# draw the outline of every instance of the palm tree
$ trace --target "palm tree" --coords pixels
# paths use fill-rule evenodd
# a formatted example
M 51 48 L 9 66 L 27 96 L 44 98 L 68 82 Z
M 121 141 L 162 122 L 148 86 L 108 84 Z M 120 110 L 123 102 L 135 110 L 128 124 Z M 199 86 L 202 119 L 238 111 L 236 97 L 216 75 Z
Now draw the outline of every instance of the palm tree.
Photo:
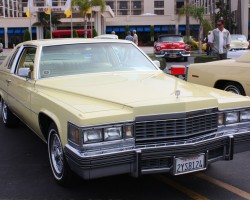
M 43 28 L 43 33 L 45 39 L 45 35 L 46 31 L 50 29 L 50 17 L 47 13 L 46 15 L 43 11 L 43 13 L 39 13 L 38 18 L 38 22 L 36 22 L 31 26 L 38 26 Z M 59 16 L 57 15 L 52 15 L 51 18 L 51 22 L 53 27 L 57 26 L 62 23 L 60 20 Z
M 87 38 L 87 12 L 94 6 L 100 6 L 101 10 L 101 12 L 104 12 L 106 5 L 106 1 L 104 0 L 72 0 L 72 4 L 71 2 L 72 7 L 74 6 L 78 6 L 80 11 L 80 13 L 84 19 L 84 37 Z
M 190 38 L 190 19 L 189 15 L 190 15 L 188 11 L 186 14 L 186 34 L 187 38 Z M 186 0 L 186 5 L 189 5 L 189 0 Z
M 199 43 L 199 53 L 202 53 L 202 42 L 203 28 L 204 26 L 208 28 L 208 27 L 212 27 L 211 24 L 210 19 L 206 19 L 208 18 L 204 17 L 205 13 L 205 11 L 204 7 L 196 7 L 195 5 L 191 4 L 185 4 L 179 11 L 179 18 L 187 14 L 188 13 L 190 17 L 191 17 L 197 20 L 199 24 L 199 35 L 198 39 Z

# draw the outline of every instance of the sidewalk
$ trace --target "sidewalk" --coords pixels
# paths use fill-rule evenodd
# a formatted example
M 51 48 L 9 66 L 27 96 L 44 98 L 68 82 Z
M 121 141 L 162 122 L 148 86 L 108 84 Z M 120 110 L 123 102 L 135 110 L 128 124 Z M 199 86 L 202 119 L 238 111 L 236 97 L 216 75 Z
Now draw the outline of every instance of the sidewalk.
M 0 56 L 5 56 L 9 55 L 9 53 L 13 50 L 11 49 L 3 49 L 3 51 L 4 52 L 0 53 Z
M 153 47 L 151 46 L 146 46 L 148 47 L 143 46 L 139 46 L 139 48 L 140 48 L 147 54 L 153 54 Z

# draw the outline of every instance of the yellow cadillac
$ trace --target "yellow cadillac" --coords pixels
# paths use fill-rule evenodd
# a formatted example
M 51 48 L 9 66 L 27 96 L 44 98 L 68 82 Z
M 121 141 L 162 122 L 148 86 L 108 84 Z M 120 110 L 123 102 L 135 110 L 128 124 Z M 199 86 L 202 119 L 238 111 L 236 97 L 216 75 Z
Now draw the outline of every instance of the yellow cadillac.
M 210 163 L 220 160 L 232 160 L 235 153 L 250 150 L 250 98 L 207 87 L 190 83 L 166 74 L 159 69 L 158 62 L 153 62 L 141 49 L 131 42 L 122 40 L 82 39 L 61 39 L 53 40 L 29 41 L 16 46 L 0 67 L 0 92 L 2 121 L 6 127 L 16 127 L 20 120 L 33 130 L 39 137 L 47 143 L 50 163 L 54 178 L 60 184 L 66 184 L 72 181 L 73 172 L 85 179 L 90 179 L 121 174 L 130 174 L 136 177 L 152 173 L 168 173 L 179 175 L 207 169 Z
M 250 78 L 249 80 L 250 74 L 250 50 L 243 50 L 244 53 L 238 58 L 234 59 L 230 59 L 212 62 L 202 63 L 198 63 L 189 65 L 188 70 L 187 81 L 190 82 L 207 86 L 216 88 L 230 92 L 242 95 L 246 95 L 250 96 Z

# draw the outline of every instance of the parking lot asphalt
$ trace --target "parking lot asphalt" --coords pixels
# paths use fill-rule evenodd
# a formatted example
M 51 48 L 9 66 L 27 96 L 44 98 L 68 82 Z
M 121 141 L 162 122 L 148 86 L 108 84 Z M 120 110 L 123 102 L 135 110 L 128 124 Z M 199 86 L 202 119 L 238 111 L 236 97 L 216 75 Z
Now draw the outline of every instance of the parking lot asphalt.
M 3 49 L 3 51 L 4 52 L 0 53 L 0 56 L 6 56 L 10 53 L 12 49 Z

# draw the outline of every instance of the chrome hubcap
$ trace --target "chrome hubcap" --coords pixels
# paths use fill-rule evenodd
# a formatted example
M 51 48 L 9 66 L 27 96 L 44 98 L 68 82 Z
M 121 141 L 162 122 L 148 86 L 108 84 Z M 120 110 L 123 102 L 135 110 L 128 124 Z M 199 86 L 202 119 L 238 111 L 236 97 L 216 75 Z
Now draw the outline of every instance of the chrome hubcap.
M 59 138 L 58 135 L 54 134 L 52 139 L 51 142 L 51 160 L 53 167 L 55 170 L 57 174 L 62 174 L 63 170 L 63 155 L 62 146 Z
M 224 90 L 229 92 L 237 94 L 241 94 L 241 93 L 238 88 L 232 85 L 228 85 L 230 86 L 227 86 Z
M 7 120 L 7 106 L 3 100 L 2 105 L 2 118 L 4 122 L 5 124 Z

